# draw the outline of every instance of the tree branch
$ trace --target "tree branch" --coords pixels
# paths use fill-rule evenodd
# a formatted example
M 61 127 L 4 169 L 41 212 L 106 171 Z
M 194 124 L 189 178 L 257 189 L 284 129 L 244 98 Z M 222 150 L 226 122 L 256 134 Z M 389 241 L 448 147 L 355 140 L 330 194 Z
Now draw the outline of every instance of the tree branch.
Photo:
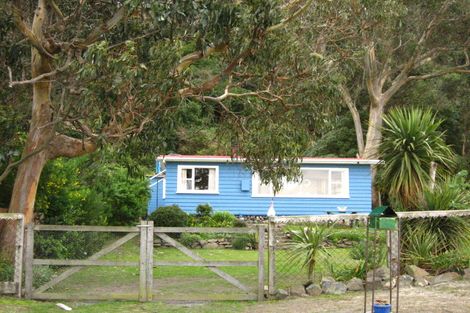
M 211 54 L 225 51 L 229 45 L 227 43 L 223 43 L 212 47 L 205 48 L 207 49 L 203 51 L 196 51 L 185 56 L 180 60 L 179 64 L 175 70 L 177 75 L 181 74 L 184 69 L 185 69 L 195 62 L 203 58 L 210 56 Z M 268 33 L 282 28 L 301 14 L 313 3 L 313 0 L 308 0 L 307 3 L 287 18 L 282 20 L 280 23 L 271 26 L 267 28 L 265 32 Z M 301 0 L 296 0 L 287 4 L 284 8 L 289 8 Z
M 3 172 L 0 176 L 0 185 L 2 182 L 8 175 L 14 167 L 19 165 L 27 160 L 33 156 L 39 153 L 49 146 L 48 145 L 52 142 L 53 136 L 49 136 L 46 140 L 41 146 L 22 157 L 17 161 L 13 162 L 10 162 Z
M 313 0 L 308 0 L 305 4 L 290 16 L 284 19 L 279 23 L 271 26 L 266 29 L 266 32 L 270 32 L 275 31 L 285 26 L 293 20 L 298 16 L 302 14 L 313 2 Z
M 12 80 L 12 72 L 10 67 L 8 67 L 9 79 L 10 79 L 9 86 L 11 88 L 16 85 L 33 84 L 42 80 L 49 77 L 54 76 L 59 73 L 64 71 L 71 65 L 72 61 L 72 55 L 73 54 L 69 53 L 68 58 L 65 64 L 62 66 L 50 72 L 39 75 L 29 80 L 15 81 Z
M 59 157 L 76 157 L 90 153 L 96 151 L 97 145 L 89 139 L 83 140 L 75 138 L 60 134 L 57 134 L 49 144 L 49 157 L 52 159 Z
M 424 80 L 433 78 L 445 75 L 451 73 L 470 73 L 470 58 L 467 52 L 464 52 L 465 56 L 465 63 L 461 65 L 456 66 L 445 69 L 432 73 L 421 75 L 410 76 L 409 75 L 408 80 Z
M 364 152 L 364 139 L 363 132 L 360 115 L 348 89 L 342 84 L 338 85 L 338 90 L 339 90 L 343 99 L 351 113 L 353 119 L 355 130 L 357 146 L 358 146 L 358 153 L 361 158 Z
M 85 47 L 95 42 L 99 37 L 113 28 L 125 17 L 127 11 L 126 6 L 123 5 L 122 7 L 117 10 L 111 19 L 104 23 L 100 26 L 95 28 L 87 37 L 83 43 Z
M 48 52 L 44 46 L 43 46 L 41 41 L 26 24 L 23 19 L 21 12 L 20 8 L 19 10 L 15 5 L 12 5 L 12 13 L 15 24 L 22 34 L 23 34 L 33 47 L 35 47 L 41 54 L 50 58 L 55 58 L 49 51 Z
M 221 52 L 226 50 L 229 44 L 223 43 L 212 47 L 208 47 L 204 50 L 202 51 L 196 51 L 187 55 L 186 55 L 180 59 L 179 63 L 175 70 L 177 75 L 181 74 L 183 71 L 185 69 L 195 62 L 205 57 L 207 57 L 214 53 Z

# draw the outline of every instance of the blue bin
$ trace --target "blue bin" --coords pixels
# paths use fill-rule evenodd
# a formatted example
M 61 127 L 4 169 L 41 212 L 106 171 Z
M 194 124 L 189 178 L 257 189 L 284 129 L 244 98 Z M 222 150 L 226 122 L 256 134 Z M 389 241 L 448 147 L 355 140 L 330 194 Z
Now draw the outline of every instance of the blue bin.
M 391 313 L 391 305 L 389 304 L 374 304 L 373 307 L 373 313 Z

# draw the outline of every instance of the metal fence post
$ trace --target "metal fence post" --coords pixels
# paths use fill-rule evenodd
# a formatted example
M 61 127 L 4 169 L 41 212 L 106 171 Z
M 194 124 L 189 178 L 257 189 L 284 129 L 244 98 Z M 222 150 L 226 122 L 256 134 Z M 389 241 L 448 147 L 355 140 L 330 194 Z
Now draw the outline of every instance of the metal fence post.
M 25 259 L 25 298 L 30 299 L 32 298 L 33 282 L 33 269 L 34 247 L 34 223 L 29 223 L 26 228 L 26 236 Z
M 263 225 L 258 225 L 258 301 L 260 301 L 264 300 L 264 261 L 265 247 L 264 249 L 265 243 L 265 226 Z
M 275 242 L 276 244 L 275 235 L 275 223 L 272 217 L 269 217 L 268 226 L 268 296 L 271 296 L 275 291 Z

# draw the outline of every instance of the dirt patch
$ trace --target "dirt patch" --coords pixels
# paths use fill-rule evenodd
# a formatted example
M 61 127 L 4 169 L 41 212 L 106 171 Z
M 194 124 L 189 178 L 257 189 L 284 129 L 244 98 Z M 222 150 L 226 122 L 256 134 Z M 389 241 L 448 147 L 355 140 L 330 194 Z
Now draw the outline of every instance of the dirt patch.
M 423 288 L 411 288 L 401 289 L 400 294 L 400 313 L 418 313 L 422 312 L 437 313 L 466 313 L 470 312 L 470 281 L 460 281 L 456 282 Z M 293 299 L 259 304 L 249 307 L 245 312 L 256 313 L 275 313 L 298 312 L 321 313 L 341 312 L 342 313 L 354 313 L 363 312 L 363 293 L 353 293 L 340 296 L 329 297 L 325 296 Z M 388 293 L 383 291 L 378 293 L 376 298 L 383 299 L 388 299 Z

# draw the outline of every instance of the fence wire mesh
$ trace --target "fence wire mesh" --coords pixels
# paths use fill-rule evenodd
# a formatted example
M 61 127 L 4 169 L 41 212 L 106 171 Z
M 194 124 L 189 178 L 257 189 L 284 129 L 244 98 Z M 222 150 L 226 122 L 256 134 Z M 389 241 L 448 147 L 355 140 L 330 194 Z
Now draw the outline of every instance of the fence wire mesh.
M 303 292 L 304 287 L 312 283 L 320 283 L 322 279 L 332 278 L 336 281 L 347 283 L 354 278 L 365 279 L 367 268 L 370 264 L 366 264 L 366 224 L 362 221 L 352 221 L 347 223 L 336 223 L 320 222 L 316 223 L 292 222 L 285 224 L 276 224 L 274 229 L 275 241 L 275 288 L 290 291 L 290 293 Z M 377 232 L 375 245 L 373 243 L 373 232 L 369 237 L 369 263 L 374 259 L 376 267 L 386 266 L 387 246 L 384 232 Z M 372 246 L 376 247 L 373 252 Z
M 282 289 L 293 295 L 305 293 L 305 287 L 313 283 L 320 287 L 320 292 L 324 292 L 321 282 L 330 280 L 344 284 L 345 290 L 362 291 L 366 286 L 368 290 L 388 290 L 391 284 L 393 289 L 397 289 L 397 276 L 400 276 L 401 287 L 436 285 L 441 279 L 440 274 L 451 272 L 454 278 L 470 277 L 470 211 L 466 212 L 446 213 L 403 213 L 398 220 L 400 231 L 373 230 L 371 227 L 367 233 L 367 222 L 364 216 L 345 220 L 328 221 L 328 217 L 320 218 L 318 222 L 307 222 L 303 219 L 290 218 L 272 224 L 274 239 L 275 267 L 273 292 L 275 293 Z M 415 266 L 428 272 L 427 277 L 423 280 L 413 276 Z
M 22 214 L 14 214 L 2 213 L 0 216 L 0 234 L 2 234 L 2 244 L 5 244 L 0 253 L 0 294 L 16 294 L 20 295 L 22 279 L 23 242 L 24 221 Z

